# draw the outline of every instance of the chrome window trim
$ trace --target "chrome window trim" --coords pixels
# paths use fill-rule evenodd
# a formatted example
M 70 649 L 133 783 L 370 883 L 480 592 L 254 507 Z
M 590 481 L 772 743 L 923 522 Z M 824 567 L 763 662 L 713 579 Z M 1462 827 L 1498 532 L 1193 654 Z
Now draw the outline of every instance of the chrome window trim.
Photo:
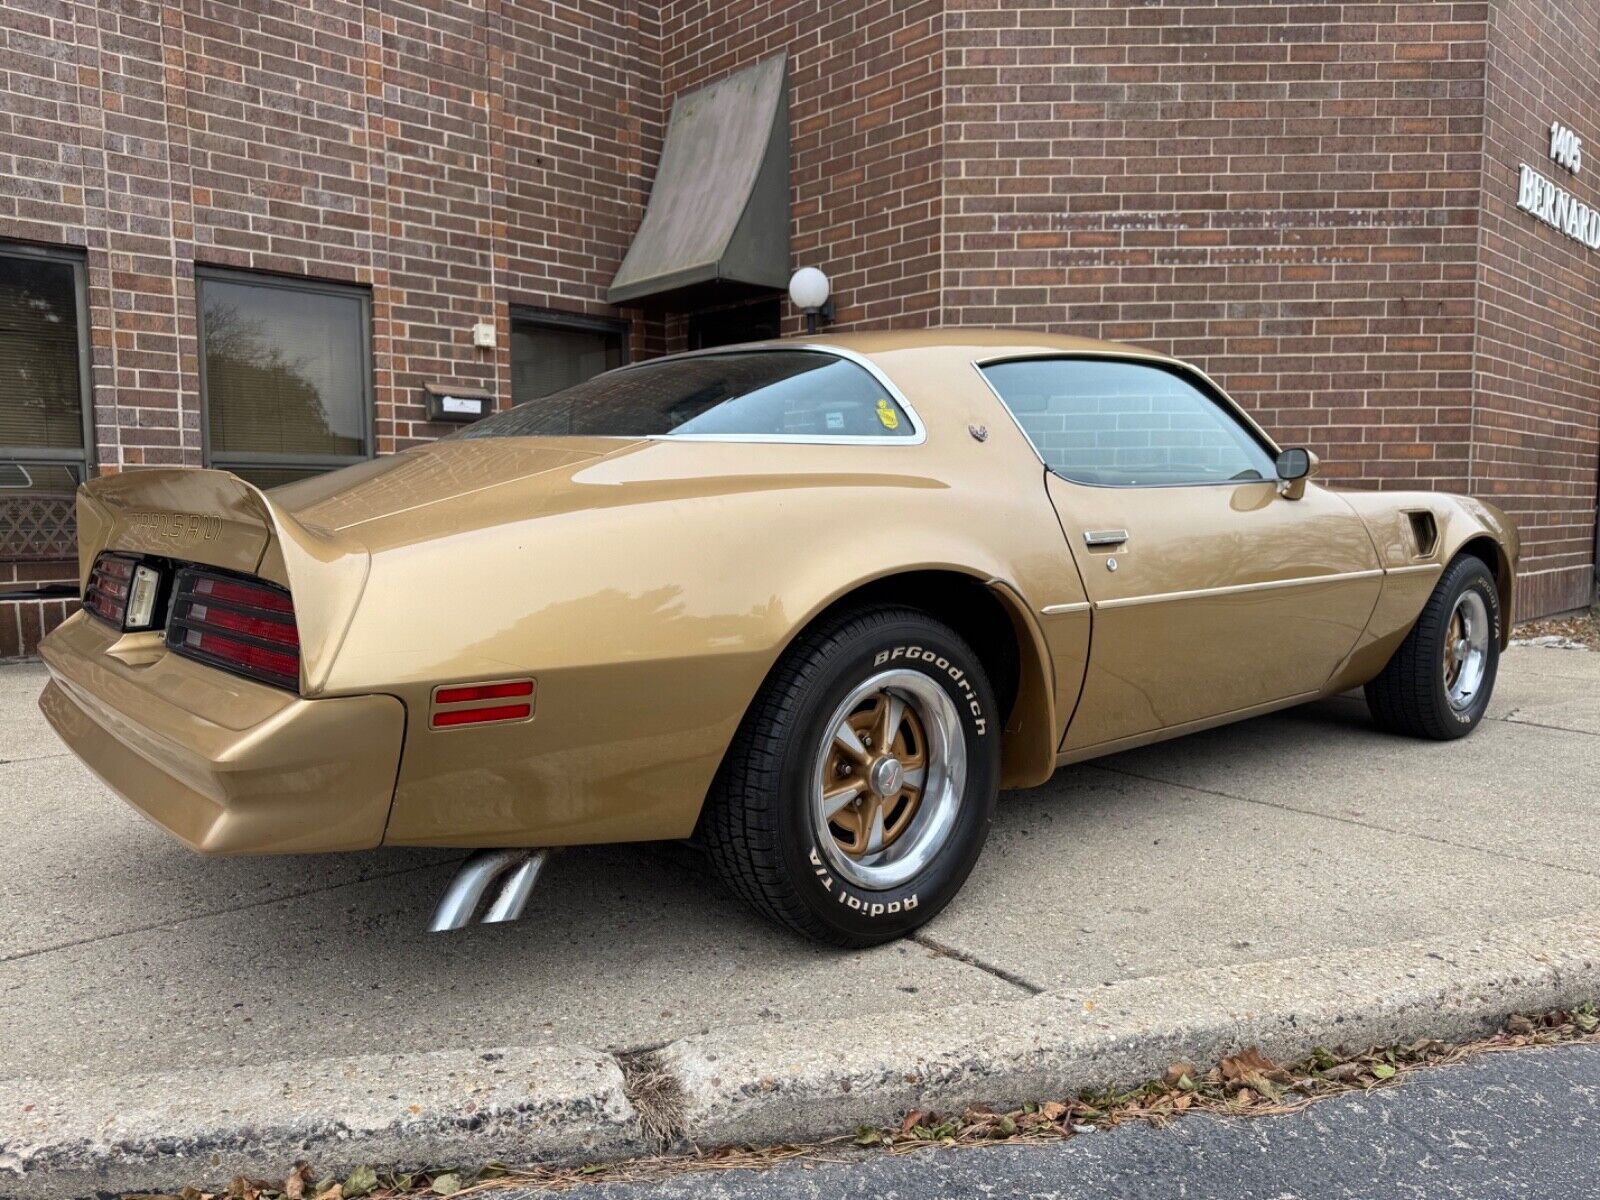
M 742 346 L 721 346 L 681 352 L 626 364 L 613 370 L 620 372 L 637 370 L 656 364 L 687 358 L 794 351 L 823 354 L 852 363 L 866 371 L 907 416 L 914 432 L 909 436 L 868 435 L 713 434 L 684 434 L 612 435 L 629 441 L 692 442 L 715 442 L 747 444 L 914 446 L 926 443 L 926 427 L 916 410 L 882 370 L 866 356 L 845 348 L 818 343 L 778 341 L 758 343 Z
M 1214 401 L 1220 400 L 1223 411 L 1244 427 L 1245 432 L 1265 448 L 1270 457 L 1276 458 L 1282 449 L 1235 401 L 1200 369 L 1180 360 L 1148 357 L 1111 351 L 1081 351 L 1039 352 L 1009 352 L 970 361 L 971 365 L 1001 408 L 1010 419 L 1047 473 L 1076 486 L 1115 490 L 1200 487 L 1241 486 L 1259 483 L 1278 484 L 1282 481 L 1276 476 L 1259 480 L 1223 480 L 1168 483 L 1105 484 L 1074 479 L 1051 468 L 1037 445 L 986 374 L 985 367 L 1010 362 L 1052 360 L 1094 360 L 1146 366 L 1192 375 L 1203 384 L 1202 393 Z
M 1231 585 L 1107 599 L 1094 602 L 1096 610 L 1136 606 L 1161 602 L 1216 597 L 1278 589 L 1346 582 L 1384 576 L 1387 572 L 1380 567 L 1364 570 Z

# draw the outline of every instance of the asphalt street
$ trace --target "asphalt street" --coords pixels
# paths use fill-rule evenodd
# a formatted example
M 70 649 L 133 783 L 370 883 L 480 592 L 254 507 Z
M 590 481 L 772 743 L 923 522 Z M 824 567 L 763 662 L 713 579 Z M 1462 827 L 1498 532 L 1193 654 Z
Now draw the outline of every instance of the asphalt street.
M 1492 1054 L 1408 1076 L 1400 1086 L 1335 1097 L 1288 1116 L 1253 1118 L 1188 1117 L 1160 1129 L 1136 1123 L 1048 1144 L 923 1150 L 899 1158 L 880 1153 L 830 1163 L 686 1174 L 649 1184 L 591 1186 L 566 1194 L 579 1200 L 961 1200 L 1210 1200 L 1580 1200 L 1600 1192 L 1600 1046 L 1578 1045 Z M 512 1191 L 503 1200 L 533 1200 L 550 1193 Z
M 423 925 L 459 854 L 393 850 L 344 856 L 202 859 L 141 819 L 64 751 L 35 708 L 44 675 L 38 664 L 0 667 L 0 1071 L 5 1078 L 247 1066 L 349 1055 L 573 1042 L 605 1050 L 651 1046 L 707 1029 L 835 1018 L 905 1022 L 946 1004 L 1003 1004 L 1038 991 L 1443 935 L 1595 908 L 1600 892 L 1600 840 L 1588 835 L 1600 786 L 1600 653 L 1528 648 L 1507 654 L 1490 720 L 1464 742 L 1431 744 L 1375 733 L 1359 698 L 1341 698 L 1065 770 L 1046 788 L 1003 796 L 990 844 L 961 896 L 916 939 L 851 956 L 806 945 L 750 916 L 686 856 L 648 847 L 613 847 L 558 855 L 520 923 L 428 936 Z

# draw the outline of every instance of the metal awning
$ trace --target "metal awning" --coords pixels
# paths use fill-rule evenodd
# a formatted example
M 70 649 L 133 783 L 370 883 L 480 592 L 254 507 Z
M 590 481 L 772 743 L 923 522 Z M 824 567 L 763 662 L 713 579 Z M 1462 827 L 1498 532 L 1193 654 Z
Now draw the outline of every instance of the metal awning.
M 680 97 L 674 102 L 655 180 L 643 220 L 606 296 L 612 304 L 693 300 L 698 295 L 724 297 L 786 287 L 789 274 L 789 133 L 786 56 L 780 55 Z

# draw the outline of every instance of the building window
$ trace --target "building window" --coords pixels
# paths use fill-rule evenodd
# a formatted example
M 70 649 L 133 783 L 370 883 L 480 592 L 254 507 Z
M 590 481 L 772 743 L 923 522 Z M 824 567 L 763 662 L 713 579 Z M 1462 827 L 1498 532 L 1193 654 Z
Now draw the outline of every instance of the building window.
M 42 561 L 66 559 L 76 556 L 75 492 L 90 462 L 91 429 L 84 258 L 69 252 L 0 244 L 0 559 Z
M 373 408 L 370 347 L 370 298 L 365 289 L 209 270 L 197 273 L 202 396 L 204 405 L 207 462 L 264 487 L 277 486 L 371 457 Z
M 627 325 L 619 322 L 512 309 L 511 318 L 512 402 L 519 404 L 558 392 L 627 362 L 626 341 Z

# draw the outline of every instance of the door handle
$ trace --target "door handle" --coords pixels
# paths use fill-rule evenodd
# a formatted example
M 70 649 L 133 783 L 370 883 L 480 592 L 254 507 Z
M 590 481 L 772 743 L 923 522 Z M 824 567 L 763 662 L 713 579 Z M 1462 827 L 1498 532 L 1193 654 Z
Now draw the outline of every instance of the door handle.
M 1129 535 L 1126 529 L 1102 529 L 1100 530 L 1085 530 L 1084 535 L 1086 544 L 1091 547 L 1121 546 L 1129 540 Z

